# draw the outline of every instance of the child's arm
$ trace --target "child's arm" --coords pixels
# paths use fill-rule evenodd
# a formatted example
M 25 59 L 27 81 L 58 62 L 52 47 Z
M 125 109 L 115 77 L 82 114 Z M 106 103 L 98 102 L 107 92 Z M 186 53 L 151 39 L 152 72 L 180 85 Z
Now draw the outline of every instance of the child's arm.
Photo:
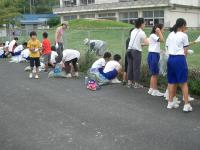
M 164 37 L 159 27 L 158 29 L 157 27 L 156 32 L 157 33 L 159 38 L 159 42 L 164 42 Z

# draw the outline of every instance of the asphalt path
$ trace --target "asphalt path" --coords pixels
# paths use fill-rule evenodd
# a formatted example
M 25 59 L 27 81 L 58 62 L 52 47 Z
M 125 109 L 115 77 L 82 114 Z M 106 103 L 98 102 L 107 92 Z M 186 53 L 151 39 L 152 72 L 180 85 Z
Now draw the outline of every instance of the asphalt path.
M 182 113 L 183 103 L 178 110 L 166 110 L 167 102 L 161 98 L 153 97 L 146 94 L 148 89 L 128 89 L 120 85 L 111 85 L 102 87 L 99 91 L 93 92 L 86 89 L 84 85 L 84 79 L 47 79 L 47 73 L 41 73 L 41 79 L 37 80 L 33 79 L 28 79 L 28 73 L 24 72 L 24 67 L 28 64 L 17 64 L 9 63 L 1 59 L 0 64 L 0 150 L 200 150 L 200 101 L 197 100 L 192 103 L 194 110 L 192 113 Z

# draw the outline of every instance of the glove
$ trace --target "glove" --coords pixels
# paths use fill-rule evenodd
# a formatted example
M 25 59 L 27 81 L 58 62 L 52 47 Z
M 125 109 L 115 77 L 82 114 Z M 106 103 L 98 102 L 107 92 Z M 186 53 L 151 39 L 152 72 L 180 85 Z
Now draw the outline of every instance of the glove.
M 188 49 L 188 54 L 192 55 L 194 52 L 194 51 L 190 49 L 189 51 Z
M 199 43 L 200 41 L 200 36 L 194 41 L 197 43 Z
M 59 44 L 57 42 L 55 46 L 56 48 L 57 50 L 59 48 Z

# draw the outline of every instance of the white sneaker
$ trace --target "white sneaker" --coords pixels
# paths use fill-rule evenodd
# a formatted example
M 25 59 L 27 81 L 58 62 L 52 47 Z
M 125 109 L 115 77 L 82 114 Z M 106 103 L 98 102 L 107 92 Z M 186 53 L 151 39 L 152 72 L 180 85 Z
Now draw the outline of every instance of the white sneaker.
M 152 95 L 153 90 L 154 89 L 150 88 L 149 87 L 148 94 Z
M 152 94 L 150 95 L 155 96 L 161 97 L 164 96 L 164 93 L 162 93 L 158 90 L 153 90 Z
M 39 77 L 36 73 L 35 78 L 35 79 L 39 79 Z
M 183 110 L 185 112 L 192 112 L 193 109 L 191 105 L 189 104 L 185 104 Z
M 30 73 L 29 76 L 30 79 L 34 78 L 33 77 L 33 73 Z
M 168 102 L 167 109 L 171 109 L 175 108 L 175 109 L 179 107 L 179 104 L 178 104 L 173 101 L 174 102 Z
M 116 78 L 112 80 L 111 79 L 111 83 L 116 84 L 120 84 L 122 82 Z
M 192 97 L 190 95 L 188 101 L 189 99 L 189 102 L 196 100 Z M 183 100 L 184 102 L 184 98 L 183 96 Z
M 72 76 L 70 72 L 69 74 L 67 74 L 66 78 L 67 76 L 67 78 L 71 78 Z
M 180 102 L 176 96 L 173 98 L 173 102 L 177 103 L 178 104 L 182 103 L 181 102 L 181 100 Z
M 74 77 L 79 77 L 79 73 L 77 72 L 75 72 Z

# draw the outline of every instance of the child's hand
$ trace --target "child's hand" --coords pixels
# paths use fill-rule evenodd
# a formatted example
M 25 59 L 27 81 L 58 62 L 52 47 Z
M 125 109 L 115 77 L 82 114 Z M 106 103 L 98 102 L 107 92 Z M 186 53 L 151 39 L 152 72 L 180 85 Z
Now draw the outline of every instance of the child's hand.
M 187 53 L 191 55 L 195 52 L 194 51 L 190 49 L 186 52 L 189 52 Z
M 157 33 L 161 32 L 160 28 L 156 28 L 156 33 Z

